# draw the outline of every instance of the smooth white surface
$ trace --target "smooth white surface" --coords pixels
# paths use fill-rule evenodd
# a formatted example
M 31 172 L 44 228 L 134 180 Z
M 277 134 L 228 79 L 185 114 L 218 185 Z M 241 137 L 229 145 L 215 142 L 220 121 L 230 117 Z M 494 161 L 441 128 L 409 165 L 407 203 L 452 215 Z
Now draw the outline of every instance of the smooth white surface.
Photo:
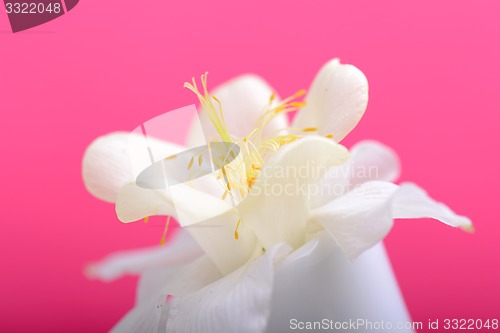
M 383 245 L 380 243 L 364 253 L 353 262 L 349 261 L 328 235 L 324 232 L 320 237 L 310 242 L 286 258 L 277 268 L 272 301 L 270 318 L 266 332 L 270 333 L 289 332 L 296 332 L 300 330 L 290 330 L 290 320 L 294 318 L 300 321 L 320 321 L 325 318 L 336 321 L 346 321 L 360 319 L 375 322 L 392 321 L 395 326 L 397 322 L 409 322 L 410 318 L 395 278 Z M 374 330 L 368 331 L 360 329 L 355 332 L 382 332 L 386 330 Z M 391 332 L 414 332 L 411 330 L 391 330 Z M 309 330 L 306 332 L 323 332 L 326 330 Z

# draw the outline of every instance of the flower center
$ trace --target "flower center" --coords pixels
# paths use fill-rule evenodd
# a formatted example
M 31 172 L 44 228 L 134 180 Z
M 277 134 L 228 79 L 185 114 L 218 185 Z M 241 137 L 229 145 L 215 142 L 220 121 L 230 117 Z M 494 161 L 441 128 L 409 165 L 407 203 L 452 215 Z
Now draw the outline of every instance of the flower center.
M 272 93 L 267 104 L 263 109 L 252 131 L 244 137 L 238 137 L 230 133 L 225 121 L 221 101 L 216 97 L 208 93 L 207 82 L 208 73 L 201 75 L 202 90 L 198 89 L 195 78 L 191 83 L 186 82 L 184 86 L 196 94 L 203 108 L 223 142 L 238 144 L 241 153 L 237 156 L 231 151 L 232 162 L 220 161 L 211 161 L 216 165 L 220 165 L 218 178 L 224 190 L 222 201 L 230 196 L 234 206 L 245 198 L 258 176 L 269 155 L 284 146 L 306 135 L 318 131 L 318 128 L 306 128 L 300 129 L 288 127 L 276 131 L 268 138 L 263 138 L 263 133 L 267 125 L 277 116 L 298 110 L 306 105 L 305 101 L 298 101 L 299 97 L 305 96 L 306 90 L 300 90 L 291 96 L 279 102 L 276 98 L 276 93 Z M 193 156 L 188 166 L 188 170 L 197 157 Z M 235 231 L 235 238 L 238 239 L 237 227 Z M 334 138 L 330 133 L 326 138 Z
M 228 195 L 234 196 L 238 194 L 237 198 L 239 202 L 246 195 L 256 179 L 269 154 L 279 149 L 283 146 L 296 140 L 304 136 L 299 129 L 285 128 L 275 132 L 272 137 L 262 140 L 262 134 L 267 125 L 277 116 L 286 113 L 296 111 L 305 105 L 305 101 L 295 101 L 300 97 L 304 96 L 307 91 L 301 90 L 280 102 L 277 102 L 275 93 L 271 94 L 268 104 L 265 106 L 252 131 L 246 137 L 238 137 L 230 133 L 225 121 L 221 101 L 215 96 L 208 95 L 207 80 L 208 73 L 201 75 L 202 91 L 198 89 L 195 79 L 193 77 L 192 83 L 185 82 L 184 86 L 195 93 L 207 115 L 217 131 L 222 141 L 237 144 L 240 148 L 242 158 L 236 157 L 237 162 L 236 165 L 238 169 L 244 169 L 244 177 L 232 177 L 239 174 L 238 170 L 227 170 L 233 166 L 233 162 L 220 169 L 219 179 L 225 178 L 224 173 L 227 175 L 227 192 L 224 193 L 223 200 Z M 304 128 L 302 132 L 312 132 L 317 131 L 317 128 Z M 295 135 L 291 132 L 300 132 Z

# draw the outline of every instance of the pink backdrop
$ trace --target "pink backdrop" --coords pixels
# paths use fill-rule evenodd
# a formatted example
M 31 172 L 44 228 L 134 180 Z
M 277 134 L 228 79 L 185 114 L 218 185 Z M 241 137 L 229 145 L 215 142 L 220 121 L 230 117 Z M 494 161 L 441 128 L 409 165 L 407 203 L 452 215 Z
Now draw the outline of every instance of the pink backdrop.
M 63 17 L 29 31 L 12 35 L 2 6 L 0 13 L 0 87 L 2 180 L 0 209 L 2 262 L 0 290 L 1 332 L 95 332 L 108 330 L 133 304 L 135 279 L 130 277 L 109 285 L 84 279 L 82 266 L 113 251 L 157 244 L 162 234 L 158 223 L 123 225 L 116 219 L 113 206 L 96 200 L 85 191 L 81 178 L 81 161 L 84 150 L 95 137 L 116 130 L 131 130 L 142 122 L 164 112 L 196 102 L 194 96 L 182 87 L 183 82 L 208 70 L 215 85 L 243 72 L 259 72 L 284 96 L 307 87 L 321 64 L 335 56 L 362 69 L 369 78 L 371 93 L 367 115 L 344 143 L 349 146 L 362 139 L 375 138 L 397 149 L 403 163 L 402 180 L 412 180 L 427 189 L 431 195 L 473 219 L 478 230 L 473 236 L 432 221 L 398 221 L 385 242 L 414 321 L 454 318 L 491 318 L 500 313 L 499 220 L 499 150 L 500 6 L 498 1 L 364 1 L 225 1 L 217 4 L 207 1 L 194 4 L 183 1 L 84 1 Z

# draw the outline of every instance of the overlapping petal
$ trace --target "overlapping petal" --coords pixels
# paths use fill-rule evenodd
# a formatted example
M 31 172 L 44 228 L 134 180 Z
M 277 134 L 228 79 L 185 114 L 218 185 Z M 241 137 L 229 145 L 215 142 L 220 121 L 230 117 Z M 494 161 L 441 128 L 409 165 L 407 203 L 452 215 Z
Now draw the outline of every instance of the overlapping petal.
M 168 190 L 158 190 L 144 189 L 134 184 L 130 184 L 123 187 L 118 196 L 116 207 L 118 218 L 124 222 L 136 221 L 148 216 L 159 215 L 169 215 L 177 218 L 181 226 L 187 229 L 204 251 L 214 262 L 221 272 L 228 273 L 239 267 L 249 259 L 257 246 L 257 242 L 253 232 L 250 228 L 243 226 L 239 229 L 240 239 L 236 240 L 234 234 L 239 217 L 238 212 L 228 204 L 218 198 L 191 188 L 182 184 L 176 185 Z
M 319 134 L 326 135 L 332 134 L 334 139 L 339 142 L 354 128 L 362 117 L 366 109 L 368 101 L 368 82 L 364 74 L 354 66 L 340 63 L 339 59 L 333 59 L 322 67 L 313 81 L 308 94 L 305 99 L 307 103 L 297 114 L 293 122 L 293 127 L 302 128 L 318 128 Z
M 134 180 L 137 175 L 137 165 L 151 165 L 147 150 L 133 150 L 133 147 L 139 145 L 145 138 L 141 136 L 124 132 L 115 132 L 98 138 L 91 143 L 84 154 L 82 165 L 82 173 L 85 186 L 90 193 L 99 199 L 110 202 L 115 202 L 117 197 L 118 191 L 126 184 Z M 148 138 L 149 145 L 157 152 L 167 156 L 177 153 L 183 147 L 152 138 Z
M 353 259 L 383 239 L 390 230 L 392 226 L 394 218 L 412 218 L 431 217 L 451 226 L 466 228 L 471 226 L 470 220 L 454 213 L 446 206 L 433 200 L 419 187 L 410 183 L 403 184 L 399 187 L 393 183 L 378 181 L 369 181 L 357 187 L 348 193 L 312 211 L 310 217 L 311 222 L 321 224 L 332 236 L 348 258 Z
M 392 209 L 394 218 L 432 218 L 438 220 L 447 225 L 454 227 L 459 227 L 468 231 L 473 231 L 473 226 L 471 220 L 464 216 L 458 215 L 452 211 L 449 207 L 442 203 L 436 201 L 429 197 L 425 190 L 412 183 L 402 183 L 392 203 Z
M 222 332 L 243 332 L 259 333 L 265 330 L 269 314 L 275 268 L 275 264 L 290 252 L 291 248 L 284 244 L 277 244 L 251 263 L 213 283 L 191 294 L 173 299 L 170 308 L 167 324 L 167 332 L 180 332 L 184 333 L 195 332 L 217 333 Z
M 262 112 L 269 103 L 273 90 L 263 79 L 255 75 L 247 74 L 235 78 L 214 89 L 211 94 L 219 99 L 222 105 L 225 121 L 229 131 L 233 135 L 237 137 L 243 137 L 249 135 L 256 127 L 257 121 Z M 218 136 L 217 132 L 205 112 L 202 109 L 199 114 L 202 127 L 207 141 L 214 141 Z M 270 133 L 288 127 L 288 121 L 286 115 L 282 114 L 275 117 L 266 127 L 264 134 L 264 138 Z M 193 142 L 200 142 L 200 132 L 195 130 L 189 133 L 188 138 L 188 146 L 191 146 Z
M 146 276 L 141 277 L 138 292 L 136 305 L 112 330 L 112 332 L 120 333 L 133 332 L 165 332 L 166 325 L 171 303 L 167 301 L 169 296 L 181 296 L 192 293 L 220 279 L 221 275 L 208 257 L 204 255 L 194 260 L 183 264 L 178 264 L 171 267 L 162 267 L 153 268 L 145 272 Z
M 358 143 L 352 147 L 350 151 L 351 155 L 349 166 L 350 166 L 349 178 L 350 178 L 350 187 L 356 186 L 368 181 L 375 180 L 394 182 L 400 176 L 400 163 L 397 154 L 389 147 L 379 142 L 371 140 L 366 140 Z
M 137 275 L 151 269 L 168 266 L 182 264 L 195 258 L 202 255 L 203 253 L 191 236 L 185 231 L 181 230 L 175 235 L 173 240 L 164 247 L 153 247 L 144 249 L 129 251 L 125 251 L 113 254 L 99 262 L 89 265 L 85 271 L 88 277 L 105 281 L 111 281 L 128 274 L 133 275 Z
M 304 138 L 285 146 L 273 154 L 268 161 L 253 186 L 249 194 L 239 206 L 241 217 L 242 225 L 250 226 L 254 229 L 258 239 L 265 248 L 269 247 L 278 242 L 285 242 L 295 248 L 303 244 L 305 240 L 305 230 L 309 207 L 309 199 L 313 192 L 317 193 L 320 189 L 311 187 L 317 184 L 329 168 L 344 163 L 348 158 L 349 154 L 346 148 L 330 140 L 316 136 Z

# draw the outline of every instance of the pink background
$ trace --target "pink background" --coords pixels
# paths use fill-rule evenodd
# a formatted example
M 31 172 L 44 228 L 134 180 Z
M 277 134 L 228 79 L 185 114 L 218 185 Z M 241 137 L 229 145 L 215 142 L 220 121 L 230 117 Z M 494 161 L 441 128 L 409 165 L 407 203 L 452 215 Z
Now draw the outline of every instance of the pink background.
M 142 122 L 167 111 L 196 102 L 193 94 L 182 88 L 182 82 L 209 70 L 212 86 L 243 72 L 261 73 L 283 96 L 307 87 L 320 66 L 332 56 L 360 67 L 369 78 L 371 95 L 366 117 L 344 142 L 348 146 L 362 139 L 375 138 L 397 149 L 403 163 L 402 180 L 413 180 L 428 190 L 431 195 L 473 219 L 478 230 L 473 236 L 432 221 L 398 221 L 385 242 L 414 321 L 454 318 L 491 318 L 500 314 L 499 217 L 499 150 L 500 6 L 498 1 L 301 1 L 235 1 L 190 3 L 186 1 L 84 1 L 63 17 L 27 32 L 11 34 L 6 14 L 0 11 L 0 87 L 2 180 L 0 209 L 2 265 L 0 279 L 0 330 L 7 332 L 96 332 L 108 330 L 133 304 L 135 279 L 130 277 L 108 284 L 86 280 L 81 271 L 86 262 L 100 258 L 113 251 L 157 244 L 161 236 L 160 223 L 123 225 L 116 219 L 113 206 L 96 200 L 85 191 L 81 178 L 81 159 L 85 148 L 95 137 L 116 130 L 131 130 Z

